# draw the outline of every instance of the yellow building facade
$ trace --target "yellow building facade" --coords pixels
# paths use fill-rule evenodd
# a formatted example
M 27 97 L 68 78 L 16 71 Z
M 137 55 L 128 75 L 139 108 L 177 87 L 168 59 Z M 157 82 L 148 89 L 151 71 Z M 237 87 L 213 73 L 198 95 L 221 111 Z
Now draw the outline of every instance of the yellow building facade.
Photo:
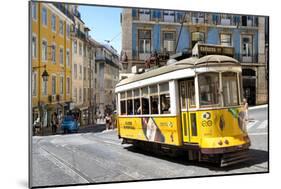
M 72 67 L 72 51 L 71 30 L 73 22 L 70 18 L 53 4 L 51 3 L 47 3 L 31 2 L 31 37 L 30 35 L 31 44 L 32 80 L 31 92 L 32 96 L 33 120 L 37 119 L 39 117 L 44 126 L 49 125 L 51 114 L 55 112 L 63 114 L 69 109 L 72 99 L 72 75 L 71 71 Z M 47 81 L 43 81 L 42 74 L 46 70 L 49 76 Z

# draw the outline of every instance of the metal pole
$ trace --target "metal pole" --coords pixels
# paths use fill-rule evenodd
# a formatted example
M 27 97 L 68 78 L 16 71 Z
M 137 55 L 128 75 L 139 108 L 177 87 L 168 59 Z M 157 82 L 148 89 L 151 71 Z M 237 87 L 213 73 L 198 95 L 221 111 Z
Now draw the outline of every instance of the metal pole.
M 176 53 L 178 45 L 179 40 L 181 33 L 184 21 L 186 16 L 186 11 L 183 18 L 183 19 L 181 23 L 181 27 L 179 33 L 177 41 L 176 40 L 175 53 Z

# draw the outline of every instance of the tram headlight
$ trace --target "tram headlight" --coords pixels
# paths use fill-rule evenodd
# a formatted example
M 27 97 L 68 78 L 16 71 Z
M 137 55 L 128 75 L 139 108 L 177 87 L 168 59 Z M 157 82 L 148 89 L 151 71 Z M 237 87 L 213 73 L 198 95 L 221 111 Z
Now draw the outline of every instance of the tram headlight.
M 229 141 L 227 139 L 223 142 L 227 145 L 229 144 Z
M 221 139 L 218 143 L 220 145 L 224 144 L 223 143 Z

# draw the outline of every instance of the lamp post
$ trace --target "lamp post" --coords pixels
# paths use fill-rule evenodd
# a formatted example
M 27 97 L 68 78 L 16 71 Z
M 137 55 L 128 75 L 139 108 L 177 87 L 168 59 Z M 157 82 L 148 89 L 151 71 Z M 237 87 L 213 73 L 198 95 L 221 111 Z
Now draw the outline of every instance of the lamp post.
M 32 69 L 33 71 L 37 69 L 44 68 L 44 70 L 41 76 L 42 76 L 44 82 L 47 82 L 48 80 L 49 75 L 47 71 L 46 70 L 46 65 L 42 65 L 44 66 L 36 66 L 32 67 Z M 39 110 L 40 122 L 39 121 L 40 125 L 41 135 L 43 135 L 42 118 L 41 120 L 42 114 L 41 116 L 42 112 L 42 108 L 40 102 L 40 100 L 38 100 L 38 106 Z

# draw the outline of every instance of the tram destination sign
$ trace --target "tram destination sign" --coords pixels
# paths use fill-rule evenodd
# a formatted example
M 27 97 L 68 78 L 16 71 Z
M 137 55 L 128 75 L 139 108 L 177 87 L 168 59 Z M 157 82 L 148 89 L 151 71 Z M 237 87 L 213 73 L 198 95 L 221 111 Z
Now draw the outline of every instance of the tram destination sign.
M 208 55 L 223 55 L 227 56 L 234 57 L 234 48 L 232 47 L 222 46 L 214 45 L 198 44 L 198 53 L 199 57 L 202 57 Z

